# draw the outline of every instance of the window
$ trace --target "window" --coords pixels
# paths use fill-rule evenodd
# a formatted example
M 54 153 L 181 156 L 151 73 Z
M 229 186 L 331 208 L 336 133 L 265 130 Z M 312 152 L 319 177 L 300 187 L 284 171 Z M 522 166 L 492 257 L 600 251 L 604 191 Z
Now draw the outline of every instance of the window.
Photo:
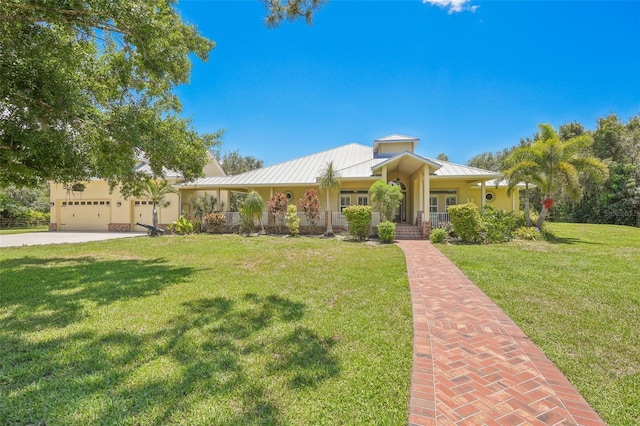
M 490 202 L 493 201 L 494 197 L 494 194 L 490 192 L 489 192 L 485 194 L 485 199 Z
M 456 205 L 457 203 L 457 196 L 455 195 L 450 195 L 445 197 L 445 205 L 448 209 L 449 206 Z
M 437 213 L 438 211 L 438 197 L 436 196 L 431 196 L 430 199 L 429 212 L 432 213 Z
M 368 196 L 364 195 L 359 195 L 357 198 L 357 205 L 368 206 Z
M 351 196 L 347 195 L 341 195 L 340 198 L 340 211 L 342 212 L 343 210 L 351 205 Z

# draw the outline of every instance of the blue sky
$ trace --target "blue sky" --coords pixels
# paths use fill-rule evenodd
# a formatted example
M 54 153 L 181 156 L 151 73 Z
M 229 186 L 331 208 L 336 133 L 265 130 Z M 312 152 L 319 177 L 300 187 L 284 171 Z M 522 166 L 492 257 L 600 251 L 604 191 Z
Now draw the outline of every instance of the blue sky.
M 264 6 L 257 0 L 225 1 L 181 0 L 177 8 L 185 20 L 197 25 L 201 33 L 217 43 L 207 62 L 194 61 L 190 84 L 175 89 L 183 104 L 183 114 L 191 118 L 197 131 L 204 133 L 226 128 L 223 150 L 239 150 L 241 154 L 254 156 L 269 165 L 353 142 L 369 145 L 375 139 L 395 132 L 421 138 L 417 153 L 431 158 L 444 151 L 452 161 L 465 164 L 475 154 L 512 146 L 536 131 L 538 123 L 551 123 L 554 127 L 577 120 L 587 128 L 595 128 L 596 119 L 615 112 L 624 121 L 640 112 L 640 1 L 484 1 L 446 0 L 360 1 L 332 0 L 315 14 L 312 27 L 302 21 L 286 22 L 274 30 L 263 26 Z

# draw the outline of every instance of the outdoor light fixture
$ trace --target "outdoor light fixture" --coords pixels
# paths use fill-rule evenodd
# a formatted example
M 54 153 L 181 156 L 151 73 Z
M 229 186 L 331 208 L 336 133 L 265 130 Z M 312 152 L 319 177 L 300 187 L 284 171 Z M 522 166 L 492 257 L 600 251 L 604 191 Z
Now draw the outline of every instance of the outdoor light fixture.
M 56 204 L 54 202 L 50 202 L 50 206 L 52 207 Z
M 119 207 L 123 204 L 119 201 L 116 202 L 117 207 Z

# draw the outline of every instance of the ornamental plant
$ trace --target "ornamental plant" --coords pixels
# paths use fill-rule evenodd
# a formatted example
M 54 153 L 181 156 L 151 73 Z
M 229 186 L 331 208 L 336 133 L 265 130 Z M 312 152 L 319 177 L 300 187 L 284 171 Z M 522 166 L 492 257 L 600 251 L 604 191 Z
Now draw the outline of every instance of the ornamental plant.
M 194 229 L 192 222 L 184 216 L 181 215 L 178 220 L 171 223 L 168 227 L 172 233 L 180 235 L 184 235 L 192 233 Z
M 396 233 L 396 224 L 392 222 L 388 221 L 384 221 L 379 223 L 377 227 L 379 240 L 383 243 L 391 243 L 394 241 Z
M 371 195 L 371 199 L 374 210 L 380 212 L 382 220 L 392 220 L 394 215 L 395 210 L 399 207 L 403 197 L 402 189 L 398 186 L 387 184 L 382 181 L 378 180 L 370 187 L 369 191 Z
M 478 206 L 471 202 L 452 206 L 448 207 L 449 216 L 455 232 L 463 241 L 472 242 L 478 242 L 482 239 L 480 234 L 483 228 L 483 221 Z
M 296 236 L 299 235 L 300 229 L 300 219 L 297 213 L 297 207 L 294 205 L 288 205 L 287 208 L 287 215 L 286 219 L 288 228 L 292 236 Z
M 319 198 L 315 189 L 308 189 L 305 193 L 303 197 L 297 202 L 297 206 L 298 210 L 302 212 L 306 219 L 309 226 L 309 235 L 313 231 L 316 222 L 320 217 L 320 203 Z
M 446 230 L 441 228 L 436 228 L 432 230 L 429 238 L 431 243 L 436 244 L 441 244 L 445 242 L 448 236 Z
M 344 214 L 348 225 L 349 234 L 356 240 L 361 241 L 367 238 L 370 234 L 370 226 L 372 218 L 372 212 L 370 206 L 353 205 L 344 209 L 342 213 Z
M 282 226 L 285 222 L 285 217 L 287 213 L 287 198 L 285 194 L 278 192 L 272 198 L 268 200 L 267 204 L 268 210 L 274 217 L 275 228 L 278 235 L 279 233 L 280 235 Z

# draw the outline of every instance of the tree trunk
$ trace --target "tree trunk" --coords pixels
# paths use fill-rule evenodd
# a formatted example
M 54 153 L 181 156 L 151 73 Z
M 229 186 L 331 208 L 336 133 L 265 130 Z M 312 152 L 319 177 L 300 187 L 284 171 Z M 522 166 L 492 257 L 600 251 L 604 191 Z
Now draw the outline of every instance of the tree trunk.
M 527 227 L 531 227 L 532 225 L 530 213 L 530 203 L 529 196 L 528 183 L 525 183 L 525 191 L 524 189 L 525 196 L 525 201 L 524 199 L 525 207 L 524 205 L 525 222 Z
M 327 190 L 327 227 L 325 235 L 330 236 L 334 234 L 332 227 L 331 213 L 330 206 L 330 190 Z
M 153 205 L 152 216 L 152 224 L 154 228 L 157 228 L 158 226 L 158 218 L 157 205 L 154 201 Z

